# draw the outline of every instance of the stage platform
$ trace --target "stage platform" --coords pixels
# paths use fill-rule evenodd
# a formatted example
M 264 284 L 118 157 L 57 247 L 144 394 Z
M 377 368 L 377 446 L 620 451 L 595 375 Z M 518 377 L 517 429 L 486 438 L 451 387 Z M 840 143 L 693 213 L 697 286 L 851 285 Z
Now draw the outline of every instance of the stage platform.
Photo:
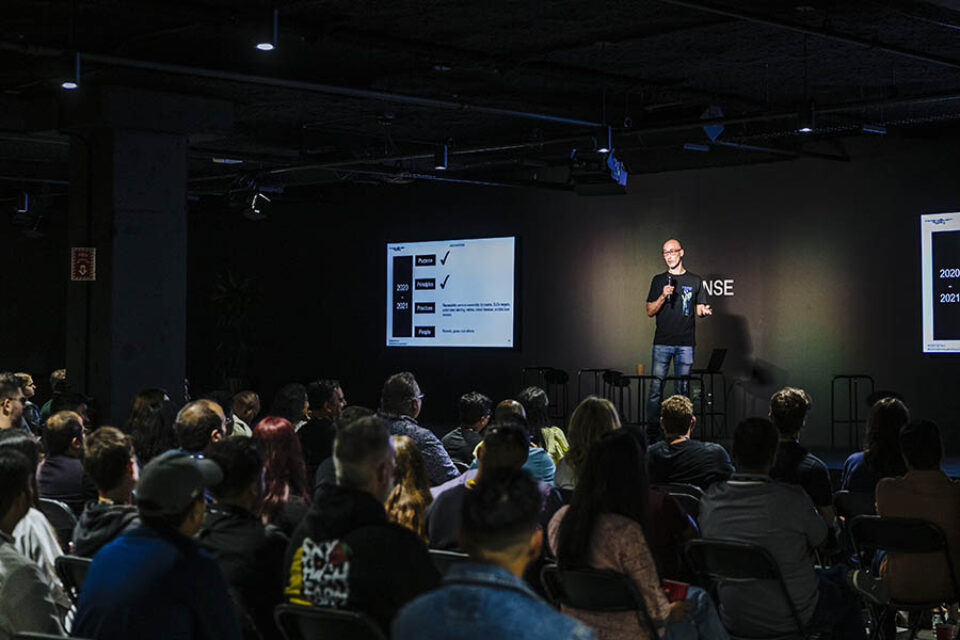
M 810 451 L 824 462 L 830 470 L 833 484 L 834 490 L 838 490 L 840 485 L 840 478 L 843 464 L 850 452 L 843 451 L 811 448 Z M 960 457 L 956 456 L 952 456 L 944 459 L 942 468 L 950 477 L 960 479 Z

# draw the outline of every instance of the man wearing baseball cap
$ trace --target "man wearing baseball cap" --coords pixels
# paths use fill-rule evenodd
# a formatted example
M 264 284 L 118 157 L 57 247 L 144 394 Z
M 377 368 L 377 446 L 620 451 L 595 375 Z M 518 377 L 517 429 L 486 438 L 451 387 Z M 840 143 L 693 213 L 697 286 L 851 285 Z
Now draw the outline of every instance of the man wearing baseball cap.
M 214 461 L 196 458 L 182 451 L 169 451 L 154 458 L 143 468 L 137 490 L 136 501 L 142 524 L 103 547 L 94 557 L 83 586 L 73 633 L 81 637 L 103 640 L 185 638 L 231 640 L 240 638 L 240 631 L 228 591 L 228 585 L 215 561 L 192 540 L 204 517 L 204 490 L 222 481 L 222 472 Z

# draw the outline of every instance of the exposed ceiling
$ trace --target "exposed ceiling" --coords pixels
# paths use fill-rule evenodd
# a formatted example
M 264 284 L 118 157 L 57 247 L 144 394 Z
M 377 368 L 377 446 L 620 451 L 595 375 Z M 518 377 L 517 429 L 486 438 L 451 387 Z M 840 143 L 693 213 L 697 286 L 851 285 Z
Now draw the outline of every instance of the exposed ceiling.
M 847 162 L 844 143 L 853 135 L 940 136 L 960 133 L 960 13 L 951 2 L 896 1 L 852 2 L 756 0 L 521 1 L 429 0 L 349 0 L 256 2 L 248 0 L 5 0 L 0 53 L 0 198 L 16 201 L 19 192 L 62 193 L 69 178 L 68 135 L 33 123 L 24 113 L 39 101 L 65 101 L 61 82 L 74 76 L 79 53 L 79 93 L 107 86 L 121 86 L 226 100 L 234 106 L 233 124 L 225 130 L 191 135 L 190 189 L 196 194 L 222 193 L 252 180 L 292 190 L 350 180 L 405 182 L 416 178 L 572 189 L 572 174 L 598 166 L 604 156 L 593 151 L 610 125 L 616 154 L 632 174 L 812 157 Z M 277 50 L 260 52 L 253 44 L 272 38 L 274 8 L 278 17 Z M 799 133 L 800 115 L 812 103 L 816 118 L 812 133 Z M 449 169 L 435 170 L 435 150 L 448 144 Z M 724 125 L 713 141 L 702 124 Z M 242 160 L 241 164 L 216 164 L 214 158 Z

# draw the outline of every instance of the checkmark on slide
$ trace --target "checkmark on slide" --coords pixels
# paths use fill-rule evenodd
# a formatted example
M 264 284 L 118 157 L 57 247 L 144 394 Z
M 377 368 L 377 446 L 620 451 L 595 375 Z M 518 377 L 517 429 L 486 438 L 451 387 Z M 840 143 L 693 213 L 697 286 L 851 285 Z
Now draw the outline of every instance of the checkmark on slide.
M 442 290 L 443 289 L 444 289 L 447 282 L 450 276 L 449 273 L 440 284 Z
M 445 263 L 449 255 L 450 251 L 448 250 L 445 254 L 443 258 L 441 260 L 441 265 L 445 265 Z

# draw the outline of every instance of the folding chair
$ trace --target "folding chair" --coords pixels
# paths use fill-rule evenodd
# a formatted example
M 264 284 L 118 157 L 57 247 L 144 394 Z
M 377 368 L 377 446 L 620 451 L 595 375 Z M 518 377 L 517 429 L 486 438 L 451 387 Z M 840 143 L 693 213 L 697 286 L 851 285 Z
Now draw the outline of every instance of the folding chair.
M 77 519 L 72 510 L 64 503 L 56 500 L 44 498 L 39 498 L 39 509 L 48 520 L 58 536 L 60 544 L 65 553 L 69 549 L 69 545 L 72 539 L 73 531 L 77 523 Z
M 464 553 L 453 551 L 434 549 L 429 549 L 428 551 L 430 558 L 434 565 L 441 575 L 445 575 L 452 565 L 469 561 L 469 556 Z
M 700 502 L 703 496 L 703 492 L 698 486 L 684 483 L 663 483 L 654 485 L 651 488 L 669 493 L 696 523 L 699 519 Z
M 855 556 L 854 549 L 849 530 L 853 519 L 862 515 L 875 515 L 875 495 L 871 492 L 852 492 L 845 490 L 834 492 L 833 498 L 839 530 L 839 544 L 845 560 L 854 556 L 858 561 L 860 556 Z M 870 566 L 869 558 L 863 558 L 868 560 L 866 567 Z
M 82 586 L 84 582 L 86 574 L 92 562 L 92 559 L 78 556 L 68 555 L 62 555 L 55 560 L 55 570 L 72 602 L 76 605 L 78 602 Z
M 281 604 L 274 611 L 274 618 L 285 640 L 386 640 L 384 634 L 373 620 L 359 612 L 321 607 Z

